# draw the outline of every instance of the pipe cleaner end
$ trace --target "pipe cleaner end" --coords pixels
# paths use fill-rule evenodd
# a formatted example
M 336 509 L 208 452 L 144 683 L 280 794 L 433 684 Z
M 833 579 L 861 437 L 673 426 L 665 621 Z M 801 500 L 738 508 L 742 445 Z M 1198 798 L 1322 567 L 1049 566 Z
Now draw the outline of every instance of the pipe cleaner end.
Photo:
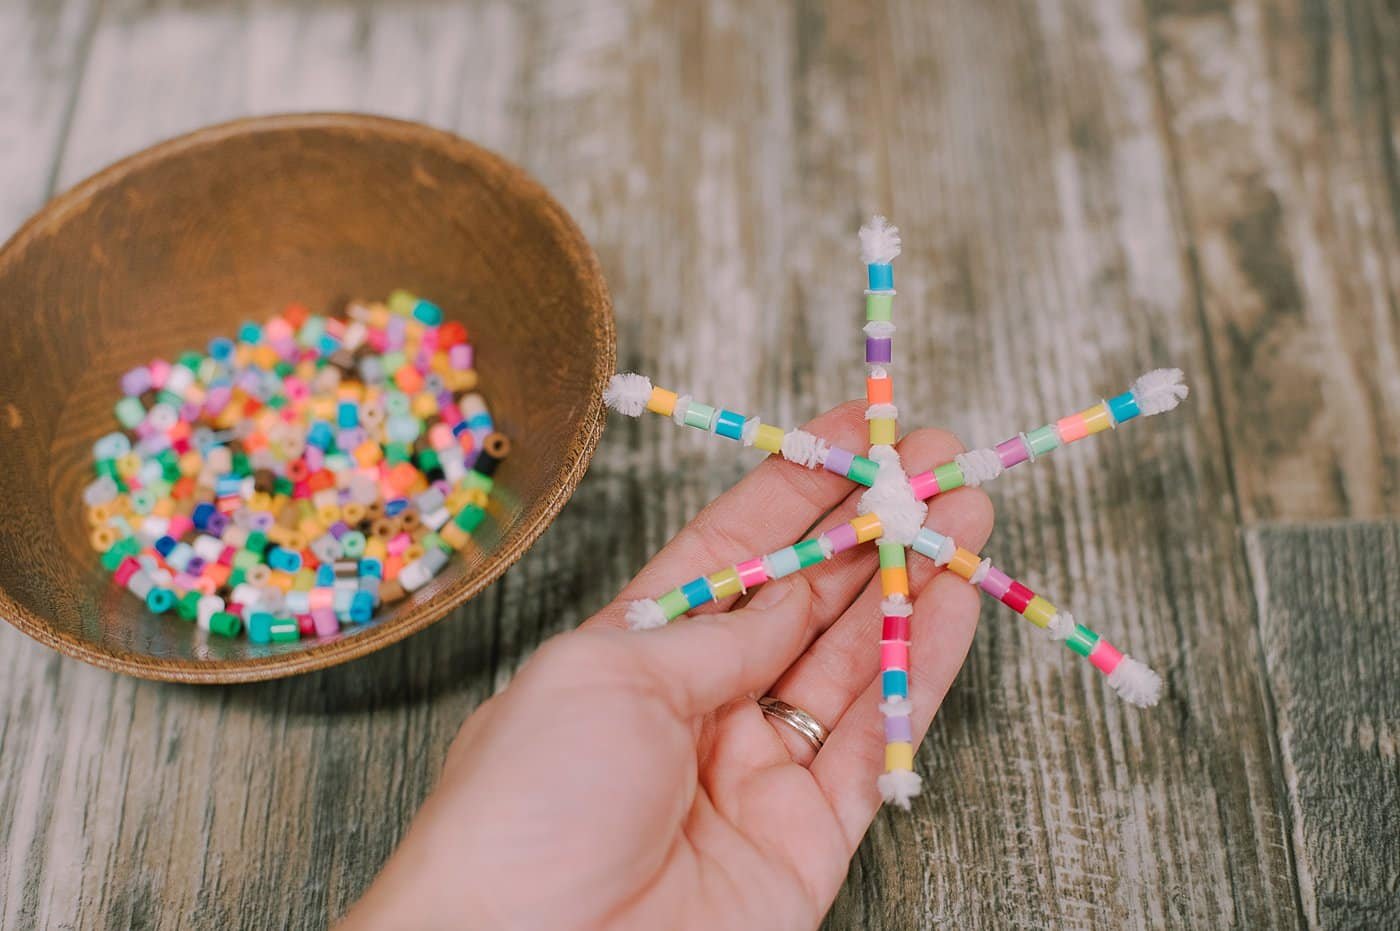
M 1189 388 L 1184 382 L 1184 374 L 1181 369 L 1168 369 L 1164 368 L 1151 371 L 1141 376 L 1134 382 L 1131 391 L 1143 416 L 1151 416 L 1172 410 L 1189 395 Z
M 862 260 L 865 264 L 889 264 L 901 252 L 901 241 L 898 228 L 889 224 L 884 216 L 876 215 L 871 220 L 869 224 L 861 227 L 859 232 Z
M 907 812 L 910 808 L 911 799 L 921 793 L 922 781 L 918 774 L 910 770 L 892 770 L 881 775 L 876 782 L 884 802 L 894 804 Z
M 1125 655 L 1108 678 L 1108 683 L 1118 694 L 1121 698 L 1136 706 L 1145 708 L 1156 705 L 1159 700 L 1162 689 L 1162 679 L 1157 673 L 1147 666 L 1129 656 Z
M 612 376 L 603 394 L 604 403 L 610 408 L 628 417 L 639 417 L 645 409 L 653 390 L 651 380 L 643 375 L 632 373 L 619 373 Z
M 667 622 L 666 614 L 658 602 L 652 599 L 642 599 L 631 602 L 627 609 L 625 617 L 631 629 L 638 630 L 649 629 L 664 626 Z

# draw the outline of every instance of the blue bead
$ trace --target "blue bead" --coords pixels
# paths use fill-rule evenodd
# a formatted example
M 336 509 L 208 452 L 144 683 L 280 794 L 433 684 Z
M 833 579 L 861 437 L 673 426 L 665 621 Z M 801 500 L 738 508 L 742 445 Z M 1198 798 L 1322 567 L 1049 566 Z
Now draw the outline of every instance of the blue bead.
M 454 438 L 459 437 L 462 433 L 467 432 L 470 428 L 468 422 L 464 420 L 456 424 L 452 427 L 452 431 Z
M 772 578 L 776 579 L 784 577 L 798 571 L 801 567 L 799 557 L 793 547 L 787 547 L 768 556 L 767 561 L 771 568 Z
M 208 520 L 216 513 L 216 509 L 211 503 L 199 503 L 194 510 L 191 519 L 197 529 L 206 529 Z
M 324 563 L 318 567 L 315 581 L 316 587 L 324 588 L 333 586 L 335 579 L 333 566 L 327 563 Z
M 433 326 L 439 325 L 443 318 L 443 312 L 439 307 L 431 302 L 420 299 L 415 305 L 412 312 L 413 317 L 426 325 Z
M 714 432 L 718 435 L 735 440 L 741 440 L 744 421 L 743 415 L 727 410 L 721 410 L 716 421 Z
M 908 683 L 907 672 L 903 670 L 887 670 L 882 673 L 882 687 L 883 695 L 886 699 L 897 697 L 908 698 Z
M 392 517 L 396 516 L 407 508 L 409 503 L 406 498 L 395 498 L 386 502 L 384 506 L 384 512 L 387 517 Z
M 890 291 L 894 288 L 892 265 L 888 264 L 872 264 L 868 267 L 868 291 Z
M 382 579 L 383 577 L 383 568 L 382 564 L 378 559 L 370 558 L 360 559 L 358 570 L 360 576 L 371 576 Z
M 1107 402 L 1115 423 L 1122 423 L 1137 417 L 1140 412 L 1136 399 L 1130 390 L 1113 398 Z
M 494 428 L 494 423 L 490 413 L 480 413 L 474 415 L 467 420 L 468 427 L 474 431 L 478 431 L 491 432 Z
M 242 342 L 254 344 L 260 341 L 262 333 L 260 328 L 257 324 L 250 322 L 245 322 L 240 327 L 238 334 L 238 339 Z
M 713 593 L 707 581 L 703 577 L 692 581 L 682 586 L 682 591 L 689 605 L 693 608 L 713 600 Z
M 247 626 L 249 639 L 255 643 L 271 643 L 271 629 L 274 619 L 272 614 L 264 612 L 254 612 L 248 617 Z
M 337 418 L 338 425 L 342 428 L 349 429 L 358 426 L 358 406 L 352 402 L 342 402 L 338 405 Z
M 224 361 L 232 357 L 235 349 L 235 344 L 229 339 L 222 337 L 218 337 L 211 340 L 208 345 L 208 352 L 209 356 L 219 361 Z
M 366 623 L 372 618 L 373 610 L 373 598 L 369 592 L 359 591 L 352 597 L 350 611 L 350 619 L 356 623 Z
M 911 545 L 915 551 L 932 559 L 936 559 L 943 545 L 947 538 L 928 528 L 921 528 Z
M 333 443 L 333 432 L 330 424 L 324 421 L 315 421 L 307 432 L 307 443 L 325 450 Z
M 177 540 L 167 535 L 159 538 L 154 542 L 154 547 L 163 557 L 168 556 L 177 544 Z

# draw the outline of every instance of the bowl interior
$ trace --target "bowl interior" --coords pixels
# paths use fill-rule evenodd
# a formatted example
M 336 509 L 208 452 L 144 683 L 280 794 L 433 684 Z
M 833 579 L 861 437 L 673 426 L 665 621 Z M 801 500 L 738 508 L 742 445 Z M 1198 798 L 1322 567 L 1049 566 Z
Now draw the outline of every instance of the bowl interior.
M 0 494 L 7 516 L 0 524 L 0 614 L 37 639 L 85 660 L 140 676 L 187 681 L 233 681 L 275 677 L 359 656 L 421 628 L 493 581 L 529 546 L 562 506 L 585 469 L 601 429 L 600 390 L 614 365 L 613 313 L 594 255 L 562 208 L 522 172 L 485 150 L 427 127 L 370 117 L 324 115 L 243 120 L 170 141 L 113 166 L 49 204 L 0 251 Z M 400 286 L 434 301 L 470 331 L 482 393 L 514 448 L 499 470 L 489 518 L 476 540 L 427 586 L 362 628 L 348 629 L 335 639 L 263 646 L 210 636 L 172 617 L 152 617 L 134 596 L 116 587 L 89 546 L 81 489 L 92 477 L 90 443 L 112 428 L 120 374 L 137 364 L 205 346 L 214 335 L 234 335 L 241 320 L 261 321 L 292 300 L 318 311 L 347 296 L 381 298 Z

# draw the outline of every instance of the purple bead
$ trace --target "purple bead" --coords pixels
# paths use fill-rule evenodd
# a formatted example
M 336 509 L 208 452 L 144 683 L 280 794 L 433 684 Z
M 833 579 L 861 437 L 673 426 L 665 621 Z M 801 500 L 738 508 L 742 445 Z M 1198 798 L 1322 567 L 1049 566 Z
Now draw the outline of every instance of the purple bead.
M 998 444 L 995 448 L 1003 467 L 1008 469 L 1028 459 L 1030 453 L 1022 439 L 1019 435 Z
M 142 366 L 130 370 L 122 376 L 121 385 L 123 393 L 129 396 L 137 396 L 151 388 L 151 374 L 148 368 Z
M 188 561 L 183 572 L 191 576 L 197 576 L 205 566 L 206 562 L 203 558 L 196 556 L 192 556 Z
M 249 528 L 256 531 L 265 532 L 271 529 L 276 521 L 270 512 L 259 512 L 251 515 L 249 519 Z
M 892 338 L 866 338 L 866 363 L 890 363 L 892 359 Z
M 227 530 L 228 520 L 227 516 L 220 512 L 216 512 L 207 519 L 206 528 L 211 535 L 220 536 Z
M 468 344 L 459 343 L 449 349 L 448 354 L 449 363 L 456 370 L 466 370 L 472 368 L 474 360 L 473 348 Z
M 824 463 L 824 469 L 844 477 L 848 474 L 854 457 L 852 452 L 833 446 L 829 451 Z
M 1012 579 L 999 569 L 993 566 L 979 585 L 983 591 L 990 596 L 1000 599 L 1010 588 Z
M 849 549 L 857 545 L 858 539 L 856 530 L 848 524 L 844 524 L 822 534 L 832 546 L 833 552 L 841 552 Z
M 304 459 L 310 471 L 317 471 L 324 465 L 324 451 L 316 446 L 308 445 L 304 454 Z
M 885 737 L 887 743 L 905 742 L 913 744 L 911 719 L 907 716 L 892 716 L 885 718 Z
M 340 540 L 350 529 L 348 525 L 343 521 L 338 521 L 328 528 L 328 532 L 337 540 Z
M 207 394 L 205 404 L 205 410 L 211 414 L 220 412 L 227 406 L 231 399 L 231 388 L 222 385 L 210 388 Z
M 180 417 L 183 421 L 190 422 L 196 421 L 199 417 L 201 405 L 191 402 L 186 402 L 181 406 L 180 413 Z

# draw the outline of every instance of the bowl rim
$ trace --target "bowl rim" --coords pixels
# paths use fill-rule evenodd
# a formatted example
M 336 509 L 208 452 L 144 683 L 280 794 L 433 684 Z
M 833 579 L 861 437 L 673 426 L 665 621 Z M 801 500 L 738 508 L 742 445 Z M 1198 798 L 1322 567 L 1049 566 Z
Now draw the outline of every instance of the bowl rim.
M 197 684 L 231 684 L 273 680 L 338 665 L 364 656 L 427 628 L 498 580 L 533 545 L 571 497 L 588 468 L 602 434 L 606 413 L 600 396 L 616 365 L 616 334 L 612 300 L 595 252 L 565 208 L 524 169 L 493 151 L 454 134 L 422 123 L 373 114 L 329 111 L 250 116 L 210 125 L 154 144 L 114 162 L 51 199 L 24 222 L 0 248 L 1 269 L 47 228 L 72 210 L 83 209 L 94 195 L 141 169 L 188 150 L 214 145 L 232 138 L 272 131 L 319 129 L 362 132 L 430 147 L 457 162 L 493 163 L 514 189 L 533 196 L 554 224 L 564 249 L 581 269 L 584 292 L 580 304 L 592 313 L 604 344 L 592 364 L 590 405 L 570 440 L 561 480 L 536 504 L 523 514 L 524 526 L 496 552 L 482 572 L 416 606 L 408 606 L 390 623 L 373 625 L 351 636 L 288 653 L 234 660 L 198 660 L 153 657 L 119 648 L 100 648 L 54 627 L 51 623 L 18 603 L 0 586 L 0 616 L 29 637 L 65 655 L 108 670 L 147 680 Z

